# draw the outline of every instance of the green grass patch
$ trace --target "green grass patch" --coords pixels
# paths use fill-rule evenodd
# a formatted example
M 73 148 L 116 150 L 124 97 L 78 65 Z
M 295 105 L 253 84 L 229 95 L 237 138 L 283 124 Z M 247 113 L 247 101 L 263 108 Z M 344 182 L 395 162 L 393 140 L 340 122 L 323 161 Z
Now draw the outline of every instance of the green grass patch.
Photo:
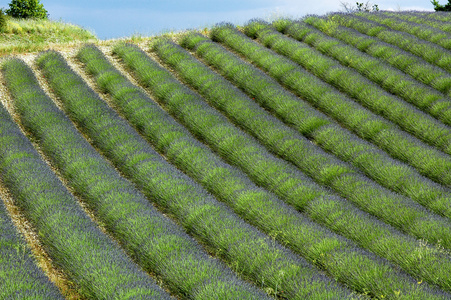
M 39 19 L 16 19 L 7 16 L 6 30 L 0 33 L 0 56 L 24 53 L 36 52 L 50 48 L 50 47 L 60 49 L 78 45 L 89 41 L 93 42 L 97 40 L 96 36 L 91 32 L 78 26 L 60 21 L 45 20 Z

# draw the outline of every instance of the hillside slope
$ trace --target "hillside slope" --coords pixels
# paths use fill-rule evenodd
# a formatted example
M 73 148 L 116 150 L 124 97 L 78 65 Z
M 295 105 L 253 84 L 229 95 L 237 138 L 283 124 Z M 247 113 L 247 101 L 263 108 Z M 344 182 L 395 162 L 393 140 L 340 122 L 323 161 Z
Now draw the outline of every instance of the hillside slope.
M 0 120 L 0 188 L 6 191 L 9 217 L 27 219 L 48 267 L 42 269 L 66 298 L 174 297 L 180 299 L 261 299 L 269 296 L 284 299 L 451 299 L 451 47 L 451 13 L 381 12 L 309 16 L 299 20 L 280 19 L 271 24 L 255 19 L 240 29 L 230 24 L 219 24 L 208 32 L 184 32 L 176 35 L 114 41 L 98 41 L 87 35 L 74 44 L 41 44 L 38 49 L 50 51 L 4 57 L 1 61 L 0 94 L 2 116 Z M 6 277 L 1 279 L 13 286 L 15 279 Z M 22 222 L 13 221 L 23 233 Z M 77 252 L 84 252 L 86 266 Z M 106 260 L 108 268 L 96 262 Z M 118 271 L 125 280 L 117 280 Z

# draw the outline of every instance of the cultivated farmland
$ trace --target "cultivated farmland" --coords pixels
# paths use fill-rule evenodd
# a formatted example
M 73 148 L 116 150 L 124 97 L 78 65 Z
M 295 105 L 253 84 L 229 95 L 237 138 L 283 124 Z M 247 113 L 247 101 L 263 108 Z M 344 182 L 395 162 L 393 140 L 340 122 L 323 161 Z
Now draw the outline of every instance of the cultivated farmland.
M 114 42 L 79 45 L 70 51 L 50 49 L 40 53 L 5 57 L 0 60 L 0 292 L 0 298 L 76 299 L 451 299 L 451 15 L 447 13 L 401 12 L 312 15 L 299 20 L 280 19 L 271 23 L 256 19 L 241 27 L 221 23 L 207 32 L 188 31 L 176 35 L 153 37 L 141 43 Z

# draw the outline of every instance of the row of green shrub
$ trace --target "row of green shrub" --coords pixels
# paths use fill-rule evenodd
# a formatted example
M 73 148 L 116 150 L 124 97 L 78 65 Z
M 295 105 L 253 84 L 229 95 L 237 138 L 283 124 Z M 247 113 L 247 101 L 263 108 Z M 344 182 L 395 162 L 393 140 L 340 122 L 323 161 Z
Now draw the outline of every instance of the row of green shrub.
M 226 291 L 234 291 L 226 295 L 230 297 L 237 295 L 243 299 L 255 297 L 257 293 L 236 278 L 231 271 L 213 259 L 178 226 L 159 213 L 133 185 L 118 174 L 116 170 L 83 138 L 70 121 L 39 88 L 38 83 L 32 76 L 22 83 L 22 89 L 37 90 L 32 100 L 17 96 L 14 103 L 22 123 L 39 143 L 46 154 L 62 174 L 77 195 L 81 196 L 105 227 L 112 234 L 143 269 L 158 276 L 174 294 L 185 295 L 195 298 L 195 291 L 211 298 L 218 298 L 218 283 Z M 31 72 L 25 69 L 21 72 L 24 76 L 31 76 Z M 185 280 L 189 275 L 190 281 Z
M 429 63 L 419 57 L 390 44 L 386 43 L 375 37 L 363 34 L 356 30 L 341 26 L 334 26 L 334 30 L 327 30 L 327 22 L 323 19 L 315 17 L 309 17 L 304 19 L 305 22 L 317 28 L 326 33 L 330 36 L 342 41 L 373 57 L 389 64 L 414 78 L 415 79 L 440 91 L 448 96 L 451 94 L 451 75 L 443 69 Z M 449 104 L 445 101 L 441 101 L 436 105 L 432 105 L 428 111 L 431 114 L 440 116 L 440 119 L 450 126 L 451 122 L 451 114 Z M 385 76 L 389 76 L 392 74 L 389 70 Z
M 201 184 L 216 197 L 230 206 L 245 219 L 282 243 L 293 245 L 294 249 L 308 254 L 313 240 L 318 235 L 323 235 L 323 242 L 334 238 L 329 232 L 307 220 L 293 209 L 286 206 L 274 196 L 253 183 L 239 170 L 225 163 L 208 148 L 200 142 L 148 97 L 137 87 L 133 85 L 111 65 L 99 50 L 93 47 L 87 47 L 80 52 L 79 57 L 85 64 L 89 72 L 95 75 L 97 83 L 103 90 L 111 95 L 114 101 L 114 105 L 135 128 L 163 155 L 176 166 Z M 214 121 L 221 115 L 202 114 L 202 103 L 193 106 L 192 102 L 193 94 L 184 94 L 180 88 L 172 81 L 167 79 L 170 75 L 152 64 L 148 69 L 147 75 L 152 76 L 152 80 L 159 88 L 155 91 L 165 99 L 159 102 L 165 107 L 169 102 L 171 112 L 177 111 L 185 117 L 184 122 L 190 122 L 190 128 L 203 137 L 203 140 L 218 141 L 218 135 L 223 136 L 226 131 L 230 137 L 226 140 L 222 139 L 222 144 L 231 151 L 236 151 L 231 143 L 235 139 L 231 136 L 234 131 Z M 114 51 L 128 57 L 135 54 L 142 54 L 135 47 L 117 46 Z M 305 236 L 306 232 L 315 232 L 315 235 Z M 209 135 L 201 135 L 208 128 Z M 342 241 L 341 246 L 346 243 Z
M 1 281 L 0 299 L 34 299 L 38 300 L 57 299 L 64 299 L 59 291 L 36 264 L 29 247 L 17 231 L 8 214 L 2 198 L 0 200 L 0 283 Z
M 314 220 L 345 236 L 354 240 L 360 245 L 402 266 L 416 276 L 430 273 L 432 264 L 443 268 L 441 257 L 437 256 L 421 267 L 417 263 L 409 264 L 417 259 L 410 258 L 403 260 L 400 253 L 416 253 L 418 249 L 417 242 L 389 228 L 384 224 L 372 218 L 317 186 L 283 163 L 279 162 L 248 136 L 238 130 L 222 116 L 196 96 L 138 49 L 131 46 L 119 46 L 114 49 L 128 66 L 134 70 L 144 86 L 149 88 L 162 105 L 225 159 L 239 167 L 260 184 L 270 187 L 282 198 L 288 194 L 292 197 L 284 197 L 287 202 L 306 212 Z M 96 75 L 99 85 L 116 98 L 115 103 L 134 126 L 141 129 L 142 134 L 148 137 L 170 159 L 183 170 L 198 180 L 219 198 L 233 206 L 233 199 L 229 199 L 231 193 L 223 190 L 223 181 L 227 178 L 222 171 L 222 177 L 204 179 L 203 171 L 213 173 L 207 166 L 215 166 L 214 172 L 220 175 L 220 160 L 204 149 L 194 141 L 189 152 L 196 153 L 195 157 L 173 157 L 169 155 L 171 146 L 161 147 L 159 141 L 162 128 L 156 130 L 152 129 L 154 123 L 166 124 L 167 134 L 175 131 L 169 117 L 161 113 L 157 116 L 150 100 L 138 90 L 129 88 L 130 83 L 125 84 L 125 79 L 109 66 L 105 66 L 102 71 L 100 65 L 107 64 L 101 53 L 96 50 L 97 54 L 85 59 L 88 69 Z M 185 79 L 195 86 L 221 110 L 221 104 L 227 104 L 230 119 L 239 118 L 254 122 L 254 128 L 265 127 L 259 119 L 255 120 L 251 114 L 245 114 L 247 103 L 240 103 L 236 96 L 239 92 L 213 74 L 182 49 L 168 41 L 160 40 L 154 46 L 156 53 Z M 256 199 L 252 200 L 252 207 L 268 207 L 260 212 L 261 224 L 271 231 L 270 225 L 265 225 L 265 216 L 280 231 L 276 233 L 282 241 L 288 241 L 288 245 L 298 252 L 320 263 L 319 259 L 302 245 L 314 245 L 306 236 L 308 227 L 302 230 L 304 236 L 298 236 L 273 220 L 281 219 L 271 211 L 281 212 L 280 205 L 264 192 L 254 195 L 267 204 L 259 204 Z M 229 178 L 233 178 L 236 185 L 244 191 L 243 175 L 230 173 Z M 431 282 L 450 271 L 445 268 L 432 277 L 427 276 Z M 219 141 L 218 137 L 224 130 L 228 132 L 230 142 Z M 290 182 L 290 186 L 279 181 L 281 177 Z M 289 194 L 293 187 L 301 192 L 294 194 Z M 133 105 L 128 105 L 127 100 L 133 98 Z M 383 237 L 381 244 L 373 242 Z M 383 244 L 391 244 L 388 251 Z M 218 95 L 218 90 L 220 96 L 213 99 L 212 94 Z M 292 225 L 297 224 L 298 220 L 292 220 Z M 351 227 L 346 221 L 353 220 Z M 296 215 L 287 211 L 285 215 Z M 340 267 L 350 269 L 346 264 Z M 274 208 L 269 210 L 271 201 Z M 284 169 L 292 174 L 283 173 Z M 253 184 L 246 183 L 250 188 Z M 326 238 L 321 238 L 325 244 Z M 252 149 L 251 156 L 248 149 Z M 134 112 L 139 108 L 139 113 Z M 177 132 L 182 132 L 181 127 Z
M 419 24 L 423 24 L 446 32 L 451 33 L 451 24 L 430 18 L 429 19 L 427 15 L 422 15 L 417 12 L 405 12 L 401 14 L 391 11 L 385 11 L 381 13 L 385 16 L 395 17 L 400 19 Z
M 428 175 L 437 180 L 447 183 L 451 183 L 451 158 L 443 153 L 406 134 L 393 124 L 387 121 L 363 108 L 333 88 L 307 72 L 291 61 L 254 42 L 231 26 L 215 27 L 212 32 L 213 38 L 223 43 L 237 51 L 302 97 L 335 118 L 340 123 L 348 126 L 361 137 L 370 141 L 402 161 L 406 161 L 420 170 L 422 174 Z M 451 216 L 451 211 L 447 212 L 444 204 L 435 201 L 451 196 L 441 186 L 432 182 L 421 176 L 413 169 L 393 159 L 386 153 L 379 151 L 378 147 L 366 143 L 340 127 L 335 129 L 334 136 L 340 135 L 342 143 L 348 144 L 352 143 L 359 144 L 359 150 L 365 149 L 366 153 L 361 151 L 356 155 L 347 153 L 336 143 L 332 143 L 329 138 L 321 140 L 315 131 L 310 132 L 308 136 L 312 138 L 327 150 L 344 160 L 350 162 L 364 171 L 366 175 L 383 185 L 396 191 L 404 194 L 429 207 L 438 206 L 433 209 L 439 214 Z M 303 122 L 301 118 L 296 116 L 296 112 L 305 108 L 299 103 L 297 111 L 277 113 L 280 118 L 292 122 Z M 342 77 L 344 71 L 333 67 L 331 72 L 333 77 Z M 280 86 L 268 80 L 266 86 L 272 85 L 274 91 L 283 90 Z M 361 155 L 368 155 L 367 152 L 380 153 L 376 156 L 370 155 L 371 159 L 361 159 Z M 286 96 L 282 101 L 289 101 L 294 102 L 296 98 L 292 94 Z M 320 62 L 321 58 L 314 56 L 309 56 L 312 61 Z M 269 29 L 269 36 L 278 35 L 273 30 Z M 399 176 L 405 178 L 400 183 Z M 436 136 L 444 133 L 442 129 Z M 270 106 L 274 106 L 273 102 L 268 102 Z M 410 179 L 405 179 L 408 173 Z M 248 86 L 253 83 L 246 83 Z
M 219 202 L 198 184 L 174 166 L 168 163 L 124 120 L 92 91 L 81 78 L 72 71 L 61 56 L 50 52 L 40 64 L 51 86 L 60 97 L 66 113 L 105 155 L 153 201 L 167 212 L 173 215 L 187 231 L 202 241 L 212 253 L 224 259 L 234 271 L 266 289 L 269 293 L 286 294 L 288 298 L 302 299 L 311 293 L 314 297 L 328 299 L 346 297 L 350 292 L 318 272 L 315 268 L 275 241 L 241 219 L 226 206 Z M 197 155 L 190 152 L 189 144 L 182 139 L 173 150 L 181 153 L 186 157 Z M 245 203 L 249 193 L 236 193 L 236 199 Z M 223 188 L 227 189 L 233 182 L 222 181 Z M 207 295 L 199 291 L 197 298 L 201 299 Z M 122 84 L 113 84 L 115 88 L 121 89 Z M 191 276 L 187 275 L 184 280 L 192 280 Z M 172 141 L 171 135 L 167 135 L 168 141 Z M 126 101 L 135 101 L 132 97 Z M 161 125 L 154 122 L 155 127 Z M 122 92 L 129 91 L 126 87 Z M 226 293 L 221 288 L 219 292 Z
M 136 297 L 169 299 L 169 295 L 157 286 L 154 281 L 126 256 L 115 242 L 109 239 L 86 214 L 73 196 L 63 185 L 36 151 L 7 113 L 5 109 L 0 107 L 0 174 L 5 185 L 9 190 L 17 206 L 21 208 L 25 216 L 36 230 L 44 248 L 56 266 L 65 272 L 68 278 L 77 285 L 77 292 L 85 298 L 106 299 L 123 299 L 132 296 Z M 2 64 L 2 71 L 11 94 L 32 100 L 38 93 L 31 89 L 22 89 L 27 77 L 23 72 L 24 70 L 16 60 L 8 60 Z
M 343 65 L 353 68 L 361 74 L 381 86 L 389 92 L 398 96 L 448 125 L 451 125 L 451 103 L 445 95 L 429 86 L 425 86 L 402 71 L 379 59 L 363 52 L 358 49 L 324 33 L 303 22 L 282 21 L 274 24 L 278 30 L 297 40 L 304 42 L 325 54 L 337 60 Z M 437 79 L 448 83 L 445 92 L 451 88 L 451 75 L 444 75 L 445 77 Z M 445 140 L 439 137 L 436 142 L 443 149 Z M 437 72 L 433 77 L 440 76 Z
M 449 72 L 451 71 L 451 53 L 443 48 L 430 42 L 425 41 L 409 34 L 398 31 L 392 30 L 381 24 L 356 15 L 350 15 L 333 14 L 328 17 L 334 23 L 354 29 L 369 36 L 376 37 L 380 40 L 393 45 L 422 58 L 426 62 L 433 64 Z
M 378 186 L 349 165 L 324 152 L 317 146 L 313 145 L 307 140 L 298 138 L 285 142 L 286 138 L 278 139 L 276 134 L 273 141 L 268 142 L 266 138 L 258 138 L 261 142 L 285 159 L 293 163 L 318 182 L 334 189 L 341 195 L 365 210 L 402 230 L 435 243 L 447 236 L 446 248 L 451 246 L 448 221 L 434 217 L 435 228 L 442 232 L 436 235 L 418 223 L 422 216 L 429 215 L 424 209 L 412 201 Z M 281 87 L 273 80 L 256 68 L 246 64 L 240 59 L 205 37 L 196 34 L 186 35 L 182 43 L 185 47 L 192 48 L 209 63 L 214 65 L 224 75 L 231 80 L 265 107 L 270 109 L 283 118 L 286 123 L 293 125 L 304 134 L 312 136 L 314 141 L 327 149 L 332 148 L 342 155 L 352 158 L 356 157 L 357 164 L 368 161 L 376 168 L 383 162 L 379 157 L 383 152 L 379 151 L 362 151 L 371 146 L 353 136 L 338 125 L 334 124 L 325 116 L 321 115 Z M 424 203 L 430 206 L 446 207 L 446 192 L 431 181 L 420 177 L 405 176 L 405 172 L 412 173 L 411 167 L 395 163 L 377 180 L 385 180 L 389 178 L 401 188 L 409 185 L 418 201 L 424 201 L 427 197 L 435 199 L 434 203 Z M 272 125 L 276 128 L 279 135 L 291 136 L 293 132 L 287 132 L 284 127 Z M 262 129 L 271 124 L 262 117 L 259 122 Z M 310 126 L 320 118 L 328 125 Z M 225 30 L 228 36 L 232 36 L 231 30 Z M 254 114 L 256 118 L 263 113 Z M 265 132 L 261 130 L 252 133 Z M 347 114 L 353 113 L 346 110 Z M 442 215 L 443 211 L 437 210 Z
M 449 22 L 451 21 L 449 12 L 427 12 L 417 11 L 413 13 L 429 19 L 442 21 L 445 22 Z
M 260 43 L 291 60 L 280 60 L 281 64 L 288 66 L 294 61 L 319 78 L 349 95 L 353 99 L 343 98 L 343 101 L 349 101 L 356 100 L 376 114 L 380 115 L 398 125 L 405 131 L 410 133 L 429 144 L 451 154 L 451 129 L 443 123 L 420 111 L 403 100 L 394 96 L 376 84 L 362 76 L 357 72 L 344 66 L 337 61 L 324 55 L 319 51 L 306 44 L 287 37 L 278 32 L 271 26 L 263 22 L 256 21 L 249 24 L 245 27 L 246 35 L 257 38 Z M 306 36 L 306 30 L 294 30 L 292 25 L 289 34 L 299 39 L 310 40 L 311 36 Z M 431 170 L 425 169 L 422 174 L 430 174 Z M 397 84 L 404 86 L 403 82 L 397 82 Z M 269 68 L 269 64 L 265 64 L 265 69 Z M 343 55 L 350 55 L 344 51 Z M 398 153 L 392 155 L 400 157 Z M 440 175 L 438 180 L 444 177 Z M 403 87 L 404 92 L 408 91 Z M 361 108 L 356 105 L 356 109 Z
M 449 50 L 451 47 L 451 37 L 445 32 L 434 28 L 424 24 L 419 24 L 400 19 L 395 17 L 382 14 L 373 14 L 357 13 L 356 15 L 373 21 L 384 25 L 393 30 L 405 32 L 420 39 L 428 41 Z

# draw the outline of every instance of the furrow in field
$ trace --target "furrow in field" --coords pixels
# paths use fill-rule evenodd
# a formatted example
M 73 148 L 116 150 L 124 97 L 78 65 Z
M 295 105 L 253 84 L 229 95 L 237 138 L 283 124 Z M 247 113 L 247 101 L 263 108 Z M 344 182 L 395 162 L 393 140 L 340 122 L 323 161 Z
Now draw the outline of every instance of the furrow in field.
M 0 299 L 40 299 L 44 300 L 49 299 L 64 299 L 58 289 L 50 282 L 48 277 L 37 266 L 33 258 L 29 247 L 19 235 L 8 214 L 3 201 L 0 197 L 0 282 L 2 282 L 2 287 L 0 294 Z
M 451 99 L 443 94 L 432 88 L 421 83 L 405 73 L 382 60 L 365 53 L 354 47 L 343 42 L 338 39 L 329 36 L 315 28 L 303 22 L 282 21 L 274 24 L 278 30 L 288 35 L 294 39 L 301 41 L 329 56 L 339 61 L 342 65 L 350 67 L 354 69 L 367 78 L 378 84 L 389 92 L 398 96 L 446 124 L 451 126 Z M 266 44 L 286 55 L 294 56 L 297 54 L 285 54 L 290 47 L 286 46 L 286 50 L 284 50 L 284 43 L 277 44 L 276 42 L 268 39 Z M 438 137 L 435 142 L 440 148 L 445 149 L 446 138 Z M 385 106 L 385 111 L 389 107 L 397 108 L 393 104 L 387 103 Z M 448 79 L 442 78 L 439 80 L 447 81 L 451 86 L 451 76 Z M 394 112 L 399 114 L 404 112 L 398 109 Z M 409 123 L 409 120 L 405 118 L 404 123 Z M 294 45 L 289 39 L 287 43 Z M 434 128 L 425 128 L 434 131 Z M 418 124 L 412 124 L 418 127 Z
M 195 298 L 197 293 L 209 298 L 219 298 L 224 297 L 246 299 L 265 298 L 262 293 L 250 288 L 236 278 L 231 271 L 210 257 L 184 232 L 175 224 L 167 219 L 150 205 L 146 198 L 127 181 L 116 172 L 76 130 L 70 121 L 39 88 L 39 85 L 29 69 L 17 62 L 17 68 L 22 68 L 22 80 L 19 89 L 27 89 L 31 96 L 24 97 L 16 91 L 14 103 L 25 127 L 32 133 L 47 154 L 62 173 L 75 192 L 82 197 L 105 225 L 109 233 L 113 235 L 143 269 L 159 276 L 174 294 L 185 295 Z M 187 276 L 192 279 L 187 281 Z
M 25 216 L 21 210 L 16 204 L 14 199 L 5 186 L 0 177 L 0 198 L 2 198 L 4 204 L 8 215 L 19 235 L 24 238 L 28 247 L 30 248 L 33 259 L 39 269 L 43 271 L 45 275 L 55 287 L 56 286 L 63 298 L 70 300 L 82 299 L 82 297 L 77 291 L 78 288 L 61 269 L 57 267 L 49 256 L 39 238 L 36 230 Z
M 328 279 L 309 264 L 268 236 L 246 223 L 233 213 L 228 207 L 217 201 L 193 180 L 165 161 L 159 154 L 155 152 L 145 140 L 110 108 L 72 71 L 58 54 L 50 52 L 40 58 L 39 63 L 50 83 L 60 98 L 66 111 L 75 123 L 89 136 L 99 149 L 150 198 L 172 213 L 187 230 L 208 245 L 215 254 L 222 258 L 239 274 L 248 278 L 271 293 L 302 299 L 309 295 L 314 298 L 329 299 L 349 296 L 349 291 Z M 244 209 L 253 212 L 259 210 L 249 206 L 247 199 L 253 194 L 236 191 L 235 196 L 237 202 L 242 203 Z M 178 149 L 183 155 L 190 156 L 189 144 L 181 140 Z M 288 210 L 283 209 L 279 218 L 293 220 L 292 216 L 283 214 Z M 233 182 L 223 181 L 223 188 L 227 189 Z M 278 222 L 277 218 L 268 222 Z
M 83 211 L 74 198 L 45 163 L 2 106 L 0 110 L 0 170 L 3 181 L 26 216 L 37 230 L 45 249 L 56 265 L 66 272 L 67 276 L 77 284 L 81 295 L 88 298 L 107 299 L 122 298 L 132 296 L 152 298 L 163 298 L 170 299 L 168 295 L 164 292 L 121 251 L 118 246 L 102 233 L 99 229 Z M 12 59 L 2 64 L 2 71 L 7 80 L 8 87 L 12 88 L 13 82 L 20 81 L 22 74 L 15 68 Z M 27 90 L 22 90 L 22 94 L 27 97 Z
M 278 188 L 277 178 L 286 178 L 286 182 L 291 181 L 291 187 L 304 188 L 304 192 L 295 193 L 287 202 L 306 212 L 313 219 L 354 240 L 362 246 L 370 249 L 378 254 L 403 266 L 406 270 L 415 268 L 412 274 L 428 274 L 431 270 L 431 264 L 426 264 L 419 273 L 416 264 L 409 265 L 394 257 L 404 252 L 405 247 L 416 248 L 414 241 L 398 233 L 346 203 L 342 199 L 338 199 L 278 160 L 260 146 L 252 139 L 233 127 L 228 121 L 189 90 L 179 83 L 166 71 L 153 62 L 143 53 L 134 47 L 118 46 L 115 51 L 137 72 L 140 79 L 149 78 L 142 84 L 149 88 L 169 111 L 225 159 L 243 169 L 249 176 L 263 185 L 273 187 L 278 195 L 283 197 L 290 188 L 285 186 L 285 192 Z M 135 126 L 164 153 L 171 152 L 171 145 L 162 144 L 158 139 L 169 143 L 164 135 L 183 132 L 180 126 L 176 127 L 164 113 L 158 111 L 152 101 L 118 74 L 99 53 L 92 48 L 86 48 L 81 58 L 87 63 L 88 70 L 95 75 L 100 86 L 115 97 L 115 103 Z M 213 193 L 228 203 L 233 200 L 222 188 L 222 178 L 211 177 L 206 180 L 203 173 L 211 172 L 207 166 L 220 164 L 210 162 L 218 159 L 200 147 L 191 147 L 190 153 L 196 153 L 196 157 L 174 158 L 176 164 L 207 187 Z M 186 78 L 187 73 L 192 72 L 191 82 L 202 78 L 215 85 L 229 102 L 238 103 L 227 92 L 231 87 L 218 80 L 214 81 L 210 73 L 201 71 L 186 58 L 188 54 L 183 55 L 183 50 L 172 45 L 168 42 L 160 42 L 156 52 L 166 61 L 175 56 L 178 63 L 170 66 Z M 309 251 L 302 250 L 301 238 L 292 238 L 284 231 L 282 226 L 278 226 L 280 238 L 290 241 L 288 245 L 307 256 Z M 380 238 L 392 241 L 390 250 L 377 249 L 375 241 L 378 234 Z M 225 127 L 233 144 L 217 143 Z M 264 168 L 271 164 L 279 170 L 284 169 L 288 172 L 276 171 L 265 175 Z M 345 229 L 338 224 L 345 224 L 351 218 L 355 227 Z M 270 212 L 261 212 L 270 219 L 276 220 L 278 216 L 272 216 Z M 243 150 L 251 147 L 253 152 L 251 157 Z M 328 209 L 334 210 L 335 216 L 328 218 Z M 241 176 L 237 174 L 234 181 L 238 183 Z M 447 274 L 448 270 L 437 272 L 438 278 L 440 273 Z M 191 160 L 194 167 L 186 169 Z M 254 201 L 256 207 L 263 207 L 263 205 Z M 159 130 L 154 129 L 155 123 L 159 124 Z M 262 201 L 269 202 L 271 198 L 267 197 Z M 437 257 L 438 265 L 443 260 Z M 373 237 L 365 242 L 369 234 Z M 266 194 L 262 193 L 258 197 L 262 197 Z M 201 163 L 200 157 L 206 162 Z M 305 195 L 310 189 L 310 195 Z M 367 231 L 372 227 L 372 233 Z M 244 108 L 241 104 L 239 110 Z M 218 174 L 220 168 L 216 167 Z M 178 97 L 179 101 L 173 98 Z

